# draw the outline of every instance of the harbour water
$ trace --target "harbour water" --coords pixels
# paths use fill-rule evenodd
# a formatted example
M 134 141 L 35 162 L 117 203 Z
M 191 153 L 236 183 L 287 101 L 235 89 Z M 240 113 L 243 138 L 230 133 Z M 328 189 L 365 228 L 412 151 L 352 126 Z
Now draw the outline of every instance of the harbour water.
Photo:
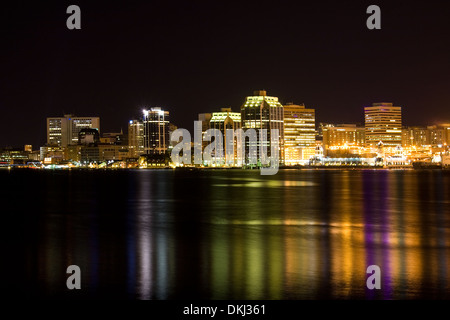
M 2 214 L 1 232 L 2 278 L 0 288 L 14 296 L 26 298 L 61 299 L 227 299 L 313 300 L 336 299 L 450 299 L 450 171 L 434 170 L 313 170 L 281 170 L 274 176 L 261 176 L 258 170 L 210 170 L 200 171 L 142 170 L 0 170 Z M 81 290 L 68 290 L 66 285 L 68 265 L 78 265 L 81 270 Z M 369 290 L 366 285 L 369 265 L 378 265 L 381 271 L 381 289 Z

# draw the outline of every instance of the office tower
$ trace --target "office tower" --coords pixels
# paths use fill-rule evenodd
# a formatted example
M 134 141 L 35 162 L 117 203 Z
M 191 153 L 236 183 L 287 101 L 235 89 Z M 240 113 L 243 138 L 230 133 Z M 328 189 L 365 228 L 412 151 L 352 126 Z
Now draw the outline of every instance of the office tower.
M 144 144 L 144 154 L 164 154 L 167 150 L 170 144 L 169 137 L 169 112 L 167 111 L 161 110 L 161 108 L 152 108 L 149 110 L 143 110 L 143 122 Z
M 78 136 L 79 132 L 83 129 L 96 129 L 100 132 L 100 121 L 99 117 L 77 117 L 73 115 L 68 114 L 63 117 L 55 117 L 47 118 L 47 145 L 54 145 L 63 147 L 67 147 L 69 145 L 76 145 L 78 142 Z
M 144 129 L 143 122 L 139 120 L 130 120 L 128 126 L 128 143 L 129 147 L 130 157 L 134 158 L 139 156 L 144 153 Z
M 381 142 L 384 148 L 394 148 L 402 144 L 402 118 L 401 107 L 395 106 L 391 103 L 381 102 L 383 103 L 373 103 L 371 107 L 364 107 L 365 117 L 365 131 L 366 147 L 376 147 Z
M 217 129 L 221 131 L 223 138 L 223 143 L 222 147 L 223 153 L 223 158 L 220 160 L 224 160 L 220 164 L 225 164 L 225 160 L 225 157 L 228 152 L 233 153 L 234 159 L 228 163 L 226 163 L 228 165 L 234 166 L 235 165 L 243 165 L 237 162 L 237 150 L 236 141 L 233 137 L 233 152 L 228 151 L 228 147 L 226 142 L 228 137 L 227 129 L 231 129 L 234 133 L 236 129 L 241 129 L 241 112 L 232 112 L 231 108 L 221 108 L 221 112 L 213 112 L 210 119 L 209 124 L 210 129 Z M 221 146 L 216 145 L 216 150 Z
M 232 112 L 231 108 L 221 108 L 221 112 L 213 112 L 210 119 L 209 124 L 209 128 L 213 128 L 221 130 L 225 135 L 225 129 L 231 129 L 235 130 L 241 128 L 241 112 Z
M 295 105 L 290 103 L 285 105 L 284 106 L 284 135 L 285 157 L 285 164 L 287 165 L 300 163 L 300 160 L 308 160 L 315 152 L 315 109 L 306 108 L 304 104 L 300 105 Z
M 242 126 L 244 130 L 251 129 L 255 129 L 257 134 L 256 153 L 255 155 L 250 155 L 250 143 L 246 140 L 245 146 L 246 152 L 246 160 L 250 156 L 256 156 L 259 164 L 261 159 L 260 154 L 260 144 L 263 139 L 259 137 L 259 129 L 266 129 L 267 135 L 267 140 L 266 144 L 268 156 L 270 155 L 271 145 L 271 129 L 278 129 L 279 160 L 281 164 L 284 164 L 284 125 L 283 121 L 284 117 L 283 105 L 279 102 L 277 97 L 267 96 L 266 91 L 262 90 L 263 91 L 255 91 L 253 96 L 248 96 L 245 102 L 241 107 L 241 116 Z M 248 159 L 245 163 L 248 164 Z

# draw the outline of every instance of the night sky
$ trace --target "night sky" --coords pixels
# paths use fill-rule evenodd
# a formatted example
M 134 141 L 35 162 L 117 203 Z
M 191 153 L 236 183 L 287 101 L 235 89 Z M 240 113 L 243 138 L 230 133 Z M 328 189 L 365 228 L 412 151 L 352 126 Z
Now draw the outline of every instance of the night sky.
M 12 1 L 2 3 L 0 17 L 1 46 L 0 51 L 0 146 L 21 146 L 32 143 L 35 150 L 46 142 L 46 118 L 71 113 L 81 116 L 100 116 L 102 132 L 127 131 L 127 121 L 139 116 L 144 107 L 161 107 L 170 111 L 171 121 L 179 127 L 192 131 L 198 113 L 216 111 L 225 106 L 238 111 L 246 96 L 259 89 L 266 89 L 269 95 L 278 96 L 282 103 L 292 102 L 316 109 L 316 122 L 349 123 L 363 123 L 363 107 L 375 102 L 390 102 L 403 107 L 403 125 L 423 125 L 450 121 L 450 1 L 296 1 L 288 2 L 240 1 L 166 1 L 114 1 L 34 2 Z M 66 26 L 66 7 L 75 3 L 81 7 L 81 30 L 69 30 Z M 371 3 L 381 7 L 381 30 L 368 30 L 366 9 Z

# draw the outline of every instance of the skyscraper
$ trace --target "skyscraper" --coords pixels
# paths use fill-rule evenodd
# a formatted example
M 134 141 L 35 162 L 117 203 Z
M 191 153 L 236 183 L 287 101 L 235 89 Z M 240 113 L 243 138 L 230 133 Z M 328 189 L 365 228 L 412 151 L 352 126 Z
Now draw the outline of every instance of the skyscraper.
M 128 126 L 128 139 L 129 151 L 130 157 L 134 158 L 144 153 L 144 130 L 143 121 L 137 120 L 130 120 Z
M 385 148 L 393 148 L 399 145 L 402 146 L 402 118 L 401 107 L 395 106 L 391 103 L 381 102 L 383 103 L 373 103 L 371 107 L 364 107 L 365 117 L 365 131 L 366 147 L 376 147 L 380 141 Z
M 169 137 L 169 112 L 167 111 L 161 110 L 161 108 L 152 108 L 149 110 L 143 110 L 143 122 L 144 144 L 144 154 L 162 154 L 166 152 L 170 144 Z
M 299 105 L 291 104 L 293 103 L 284 105 L 284 135 L 285 157 L 285 164 L 298 164 L 302 160 L 308 160 L 310 156 L 314 155 L 315 150 L 315 109 L 305 108 L 305 104 Z
M 83 129 L 96 129 L 100 132 L 100 121 L 99 117 L 77 117 L 71 114 L 67 114 L 62 117 L 55 117 L 47 118 L 47 145 L 55 145 L 63 147 L 67 147 L 69 145 L 76 145 L 78 142 L 78 136 L 79 132 Z
M 213 112 L 211 118 L 209 122 L 209 127 L 212 129 L 217 129 L 221 131 L 223 135 L 223 161 L 228 151 L 227 149 L 228 147 L 226 142 L 228 137 L 227 136 L 228 134 L 227 129 L 231 129 L 234 133 L 236 129 L 241 129 L 241 112 L 232 112 L 231 108 L 221 108 L 221 112 Z M 237 148 L 235 140 L 233 140 L 233 148 L 234 152 L 229 152 L 234 154 L 234 160 L 226 165 L 243 165 L 237 163 Z M 216 145 L 216 150 L 221 147 Z
M 268 154 L 270 154 L 271 146 L 271 129 L 278 129 L 279 159 L 282 165 L 284 162 L 284 123 L 283 125 L 284 116 L 283 105 L 279 102 L 277 97 L 267 96 L 266 91 L 262 90 L 263 91 L 254 91 L 254 96 L 248 96 L 245 102 L 241 107 L 241 114 L 242 126 L 244 130 L 251 129 L 255 129 L 258 136 L 256 146 L 256 156 L 258 163 L 261 159 L 260 154 L 260 146 L 262 139 L 259 135 L 259 129 L 266 129 L 267 133 L 267 141 L 266 145 Z M 253 156 L 248 153 L 251 151 L 250 144 L 247 140 L 245 144 L 246 153 L 246 157 Z

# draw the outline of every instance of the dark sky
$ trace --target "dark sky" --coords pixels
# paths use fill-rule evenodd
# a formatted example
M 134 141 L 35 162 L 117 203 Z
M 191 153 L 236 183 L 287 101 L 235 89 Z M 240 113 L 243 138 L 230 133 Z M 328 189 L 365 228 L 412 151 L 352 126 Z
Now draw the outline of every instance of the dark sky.
M 30 143 L 36 149 L 46 142 L 46 117 L 71 113 L 81 116 L 100 116 L 102 132 L 126 131 L 128 120 L 138 116 L 143 107 L 161 107 L 170 111 L 172 123 L 191 131 L 198 113 L 215 111 L 222 107 L 230 107 L 238 111 L 246 96 L 259 89 L 266 89 L 269 95 L 278 96 L 282 102 L 305 103 L 307 107 L 316 108 L 316 122 L 349 123 L 363 123 L 363 107 L 375 102 L 390 102 L 403 107 L 403 124 L 408 125 L 425 125 L 450 120 L 450 1 L 273 1 L 171 1 L 92 1 L 84 2 L 10 1 L 2 4 L 0 11 L 0 146 L 19 146 Z M 66 7 L 75 3 L 81 7 L 81 30 L 67 30 L 66 25 Z M 381 7 L 382 30 L 367 30 L 367 8 L 371 3 Z

